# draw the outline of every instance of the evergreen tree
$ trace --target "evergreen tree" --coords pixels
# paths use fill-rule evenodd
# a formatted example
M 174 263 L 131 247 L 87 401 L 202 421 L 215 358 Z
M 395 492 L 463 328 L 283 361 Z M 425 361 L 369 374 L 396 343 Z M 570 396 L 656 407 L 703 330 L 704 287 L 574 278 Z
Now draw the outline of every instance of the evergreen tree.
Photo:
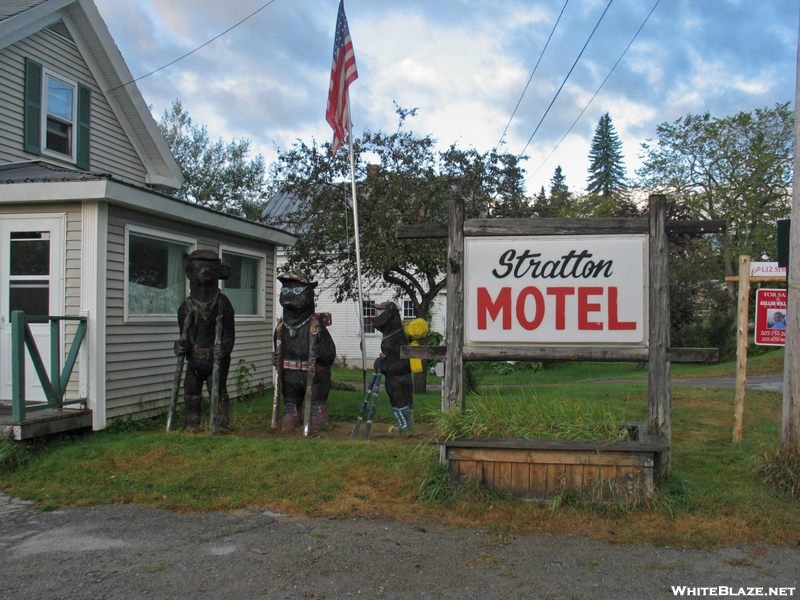
M 622 144 L 617 135 L 608 112 L 600 118 L 592 142 L 590 154 L 591 163 L 589 169 L 590 173 L 587 190 L 590 193 L 606 197 L 613 197 L 626 189 L 625 176 L 625 169 L 621 152 Z
M 559 164 L 556 168 L 551 181 L 549 196 L 546 196 L 544 186 L 535 198 L 534 209 L 534 214 L 539 217 L 556 217 L 575 216 L 570 214 L 572 201 L 572 195 L 568 188 L 561 166 Z

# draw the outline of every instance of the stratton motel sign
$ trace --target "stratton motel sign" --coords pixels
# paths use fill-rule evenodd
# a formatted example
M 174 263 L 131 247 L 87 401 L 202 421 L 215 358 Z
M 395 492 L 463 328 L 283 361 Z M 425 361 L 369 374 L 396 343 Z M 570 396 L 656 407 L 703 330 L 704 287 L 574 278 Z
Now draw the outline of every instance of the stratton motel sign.
M 644 235 L 501 237 L 466 238 L 465 243 L 466 272 L 465 285 L 465 343 L 478 345 L 531 344 L 572 346 L 576 345 L 646 347 L 648 331 L 648 237 Z

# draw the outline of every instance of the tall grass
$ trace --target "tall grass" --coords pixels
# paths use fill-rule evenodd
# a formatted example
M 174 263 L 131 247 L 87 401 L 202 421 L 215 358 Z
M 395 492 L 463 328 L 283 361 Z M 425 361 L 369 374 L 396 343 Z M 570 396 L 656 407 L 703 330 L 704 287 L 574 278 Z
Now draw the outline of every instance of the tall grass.
M 758 457 L 758 473 L 762 478 L 763 483 L 782 494 L 794 500 L 800 499 L 800 449 L 787 449 L 780 447 L 776 451 L 766 452 Z
M 518 395 L 507 397 L 498 394 L 484 393 L 471 398 L 468 409 L 434 413 L 433 419 L 438 436 L 447 440 L 468 437 L 616 441 L 630 439 L 624 407 L 610 407 L 606 404 L 561 398 L 544 399 L 538 397 L 531 391 L 522 390 Z

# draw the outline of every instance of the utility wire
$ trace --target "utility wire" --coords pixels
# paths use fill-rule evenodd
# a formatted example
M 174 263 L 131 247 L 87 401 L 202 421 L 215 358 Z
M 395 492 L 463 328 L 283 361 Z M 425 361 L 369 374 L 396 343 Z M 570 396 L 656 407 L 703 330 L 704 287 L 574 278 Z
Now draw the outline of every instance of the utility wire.
M 638 36 L 641 31 L 660 2 L 660 0 L 657 0 L 653 6 L 641 25 L 638 29 L 633 37 L 609 72 L 592 97 L 555 147 L 535 171 L 530 176 L 526 181 L 530 181 L 547 162 L 565 139 L 583 115 L 610 77 Z
M 171 66 L 196 52 L 220 38 L 239 26 L 257 14 L 277 0 L 271 0 L 235 24 L 211 39 L 199 46 L 183 55 L 164 65 L 146 74 L 113 88 L 108 91 L 113 91 L 145 78 Z
M 611 5 L 614 0 L 609 0 L 608 4 L 599 19 L 582 49 L 555 95 L 539 122 L 536 128 L 523 149 L 518 156 L 522 156 L 540 127 L 563 88 L 582 55 Z
M 566 0 L 549 36 L 547 41 L 527 82 L 517 103 L 496 147 L 500 147 L 511 123 L 533 78 L 536 71 L 546 50 L 565 10 L 569 0 Z

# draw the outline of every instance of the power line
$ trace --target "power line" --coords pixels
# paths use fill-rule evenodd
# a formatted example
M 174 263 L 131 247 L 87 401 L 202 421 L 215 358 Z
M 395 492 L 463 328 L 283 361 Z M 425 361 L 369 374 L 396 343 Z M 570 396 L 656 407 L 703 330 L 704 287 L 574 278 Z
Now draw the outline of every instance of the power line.
M 639 28 L 620 56 L 594 94 L 564 135 L 555 147 L 535 171 L 530 176 L 526 181 L 530 181 L 547 162 L 555 152 L 583 115 L 621 61 L 638 36 L 641 31 L 660 2 L 660 0 L 657 0 Z
M 540 120 L 536 128 L 523 149 L 519 154 L 519 156 L 523 155 L 528 146 L 537 132 L 542 123 L 546 117 L 567 81 L 582 55 L 611 5 L 614 0 L 609 0 L 609 1 L 606 7 L 579 54 L 566 76 L 551 102 Z
M 497 145 L 498 149 L 500 147 L 511 123 L 530 84 L 535 73 L 546 50 L 565 10 L 569 0 L 566 0 L 564 5 L 555 23 L 548 39 L 526 84 L 518 101 L 506 126 Z
M 220 38 L 239 26 L 257 14 L 277 0 L 271 0 L 229 28 L 189 52 L 158 68 L 146 74 L 113 88 L 108 91 L 113 91 L 145 78 L 167 68 L 189 56 Z

